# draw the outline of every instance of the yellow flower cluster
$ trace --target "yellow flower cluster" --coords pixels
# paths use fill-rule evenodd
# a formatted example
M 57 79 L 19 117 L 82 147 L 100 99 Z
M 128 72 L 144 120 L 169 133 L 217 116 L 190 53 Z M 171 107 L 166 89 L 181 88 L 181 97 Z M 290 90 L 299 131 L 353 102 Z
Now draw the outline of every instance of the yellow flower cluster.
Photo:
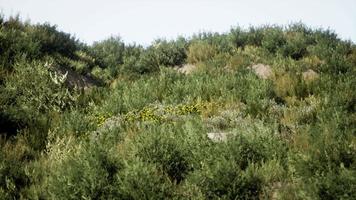
M 94 126 L 99 127 L 101 127 L 110 116 L 106 115 L 96 114 L 95 116 L 90 119 L 92 120 L 90 120 L 93 125 L 94 123 Z
M 157 115 L 155 112 L 156 108 L 148 107 L 146 107 L 141 110 L 137 112 L 130 112 L 126 114 L 124 118 L 126 122 L 127 121 L 155 121 L 157 122 L 163 120 L 162 116 Z
M 179 116 L 191 114 L 201 114 L 204 107 L 207 107 L 206 103 L 196 103 L 194 104 L 182 104 L 175 106 L 165 106 L 164 108 L 152 107 L 146 107 L 139 111 L 126 113 L 125 118 L 124 116 L 125 121 L 148 121 L 159 122 L 166 121 L 169 117 L 170 116 Z
M 163 107 L 151 106 L 147 106 L 140 110 L 136 111 L 131 111 L 125 114 L 123 118 L 125 122 L 144 121 L 159 122 L 163 122 L 168 120 L 175 116 L 180 116 L 192 114 L 196 114 L 205 116 L 207 113 L 211 113 L 213 109 L 219 105 L 213 102 L 200 102 L 200 101 L 196 103 L 185 104 L 181 104 L 174 106 L 170 105 Z M 101 127 L 110 116 L 108 115 L 96 114 L 91 122 L 97 126 L 97 127 Z

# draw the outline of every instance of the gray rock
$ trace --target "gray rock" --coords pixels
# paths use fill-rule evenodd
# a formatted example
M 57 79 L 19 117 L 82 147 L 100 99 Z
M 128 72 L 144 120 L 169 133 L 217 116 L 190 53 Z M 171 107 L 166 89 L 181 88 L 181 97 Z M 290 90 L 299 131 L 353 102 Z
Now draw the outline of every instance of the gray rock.
M 256 75 L 262 79 L 267 79 L 273 77 L 273 75 L 274 75 L 272 70 L 270 66 L 268 65 L 261 64 L 258 64 L 251 66 L 251 68 L 255 73 Z
M 214 142 L 226 142 L 228 138 L 229 133 L 223 132 L 210 132 L 208 133 L 207 134 L 208 138 L 212 140 Z
M 302 73 L 303 80 L 307 82 L 313 81 L 317 79 L 319 76 L 319 74 L 318 73 L 311 69 L 308 70 Z
M 196 65 L 190 64 L 186 64 L 180 67 L 176 67 L 177 71 L 184 74 L 189 74 L 193 72 L 197 67 Z

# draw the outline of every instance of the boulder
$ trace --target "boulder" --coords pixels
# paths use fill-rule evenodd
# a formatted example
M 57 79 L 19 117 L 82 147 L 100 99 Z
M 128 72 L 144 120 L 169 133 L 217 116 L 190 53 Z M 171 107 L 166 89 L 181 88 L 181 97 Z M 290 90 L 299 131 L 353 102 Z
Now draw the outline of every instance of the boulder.
M 228 133 L 224 132 L 210 132 L 208 133 L 207 134 L 208 138 L 210 139 L 214 142 L 226 142 L 228 138 Z
M 191 64 L 186 64 L 180 67 L 176 67 L 177 71 L 182 73 L 185 74 L 189 74 L 193 72 L 197 67 L 195 65 Z
M 319 76 L 319 74 L 318 73 L 311 69 L 308 70 L 302 73 L 303 80 L 307 82 L 313 81 L 317 79 Z
M 251 69 L 255 72 L 256 75 L 262 79 L 267 79 L 271 77 L 273 77 L 273 72 L 270 66 L 268 65 L 261 64 L 257 64 L 252 66 L 251 65 Z

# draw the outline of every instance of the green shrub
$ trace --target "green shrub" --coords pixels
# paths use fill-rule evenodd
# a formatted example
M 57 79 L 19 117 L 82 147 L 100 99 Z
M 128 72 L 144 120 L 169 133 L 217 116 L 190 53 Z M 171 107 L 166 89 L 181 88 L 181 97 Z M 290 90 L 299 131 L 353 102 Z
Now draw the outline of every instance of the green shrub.
M 25 24 L 21 22 L 19 16 L 14 17 L 10 17 L 4 22 L 0 25 L 0 65 L 5 72 L 11 72 L 12 66 L 17 59 L 25 54 L 28 58 L 33 59 L 42 56 L 40 49 L 41 48 L 40 41 L 35 41 L 29 36 L 31 32 L 31 27 L 29 24 Z M 3 80 L 0 75 L 0 80 Z
M 291 96 L 295 96 L 297 93 L 297 82 L 298 80 L 293 76 L 289 74 L 283 74 L 285 75 L 277 76 L 277 77 L 274 84 L 274 91 L 275 93 L 278 97 L 283 99 L 283 98 Z
M 186 57 L 186 51 L 187 43 L 184 38 L 179 38 L 178 40 L 174 41 L 159 40 L 155 41 L 153 45 L 152 46 L 154 47 L 158 62 L 159 65 L 166 66 L 177 66 L 182 65 L 185 61 Z
M 188 51 L 187 61 L 190 63 L 196 63 L 203 62 L 207 61 L 211 59 L 217 54 L 217 50 L 216 47 L 208 43 L 203 41 L 201 41 L 194 43 L 190 44 Z
M 153 164 L 146 163 L 137 159 L 128 162 L 124 170 L 120 171 L 115 177 L 118 183 L 119 195 L 113 198 L 132 199 L 150 199 L 154 200 L 159 199 L 173 199 L 175 195 L 173 185 L 170 181 L 168 177 L 158 171 Z
M 266 112 L 268 99 L 273 99 L 274 95 L 271 85 L 271 82 L 268 80 L 262 80 L 257 77 L 251 72 L 247 72 L 245 68 L 245 72 L 241 73 L 237 75 L 236 80 L 237 80 L 235 84 L 237 85 L 238 96 L 241 102 L 245 103 L 247 106 L 247 113 L 253 116 L 262 116 Z
M 157 168 L 170 177 L 172 181 L 179 183 L 183 180 L 191 168 L 188 158 L 189 154 L 188 150 L 183 149 L 181 145 L 177 139 L 173 138 L 172 130 L 156 130 L 152 129 L 146 133 L 147 135 L 143 136 L 140 142 L 142 144 L 137 144 L 138 148 L 138 155 L 143 160 L 150 163 L 156 164 Z
M 91 72 L 92 75 L 97 79 L 102 80 L 107 83 L 112 79 L 112 74 L 109 68 L 104 69 L 99 67 L 94 67 Z
M 244 46 L 248 44 L 248 34 L 243 30 L 239 27 L 237 27 L 230 30 L 230 32 L 229 36 L 230 36 L 232 42 L 236 48 L 242 47 L 243 49 L 244 47 Z
M 219 159 L 214 163 L 207 166 L 201 171 L 196 172 L 190 177 L 189 181 L 196 184 L 202 192 L 206 199 L 258 199 L 262 189 L 263 185 L 263 180 L 255 173 L 250 168 L 245 171 L 241 171 L 233 162 L 226 160 Z
M 0 138 L 0 143 L 1 147 L 0 152 L 0 196 L 3 199 L 18 199 L 25 194 L 24 190 L 32 184 L 31 178 L 27 172 L 26 169 L 27 160 L 33 159 L 33 151 L 22 139 L 18 142 L 8 141 L 7 142 Z
M 329 200 L 336 199 L 355 199 L 356 197 L 355 193 L 354 192 L 356 188 L 355 184 L 356 180 L 356 178 L 355 180 L 356 175 L 354 170 L 349 170 L 341 167 L 339 175 L 335 175 L 334 173 L 330 173 L 326 174 L 326 176 L 320 179 L 316 180 L 316 184 L 318 188 L 318 189 L 317 193 L 320 199 L 325 199 Z
M 260 163 L 266 160 L 266 151 L 264 146 L 262 142 L 256 140 L 250 141 L 243 137 L 238 137 L 235 142 L 231 142 L 231 154 L 234 155 L 234 158 L 237 164 L 240 168 L 240 169 L 245 170 L 251 162 L 252 163 Z
M 262 42 L 264 38 L 264 30 L 269 28 L 268 25 L 266 29 L 266 27 L 262 26 L 263 27 L 250 27 L 247 33 L 246 32 L 247 41 L 247 45 L 259 47 L 262 45 Z
M 290 57 L 296 60 L 298 60 L 302 58 L 307 55 L 307 50 L 308 42 L 306 37 L 303 33 L 297 32 L 287 32 L 285 38 L 286 36 L 286 43 L 279 49 L 279 53 L 284 56 L 286 57 Z
M 283 31 L 279 28 L 276 28 L 272 27 L 264 30 L 264 36 L 262 42 L 262 47 L 266 49 L 270 52 L 272 53 L 276 53 L 278 49 L 282 48 L 283 45 L 285 45 L 286 41 Z
M 119 197 L 118 188 L 117 189 L 115 177 L 122 167 L 121 160 L 107 151 L 101 148 L 100 144 L 83 142 L 78 142 L 72 137 L 64 137 L 63 139 L 59 139 L 50 144 L 48 148 L 48 160 L 45 167 L 47 176 L 45 176 L 43 191 L 46 198 L 57 199 L 79 199 L 83 198 L 96 199 L 106 199 Z
M 49 24 L 45 23 L 46 24 L 40 24 L 33 27 L 33 31 L 31 33 L 31 39 L 38 42 L 40 46 L 40 50 L 44 55 L 49 54 L 49 55 L 53 55 L 56 53 L 63 55 L 63 56 L 74 57 L 75 51 L 79 49 L 79 43 L 74 37 L 69 34 L 64 32 L 58 31 L 56 26 L 53 26 Z
M 124 61 L 125 45 L 122 41 L 120 37 L 111 37 L 109 38 L 99 42 L 94 42 L 92 46 L 90 47 L 89 51 L 96 59 L 97 57 L 97 61 L 101 67 L 102 68 L 107 68 L 111 71 L 110 75 L 114 77 L 120 72 L 120 66 Z
M 159 67 L 162 66 L 169 67 L 178 66 L 182 65 L 185 61 L 186 57 L 186 50 L 187 42 L 182 38 L 175 41 L 157 40 L 150 46 L 141 53 L 139 58 L 132 56 L 128 56 L 126 59 L 126 63 L 124 64 L 126 71 L 133 73 L 140 74 L 155 72 L 159 71 Z M 137 58 L 137 61 L 133 60 Z
M 193 35 L 192 39 L 188 42 L 191 44 L 202 42 L 205 42 L 215 47 L 217 51 L 221 54 L 231 54 L 233 51 L 235 47 L 235 46 L 231 41 L 231 39 L 228 34 L 222 34 L 214 32 L 215 33 L 207 32 L 201 32 L 201 33 Z
M 14 65 L 14 74 L 7 78 L 4 89 L 1 92 L 3 97 L 2 99 L 1 106 L 6 109 L 5 112 L 10 114 L 13 119 L 20 119 L 25 123 L 31 123 L 37 121 L 35 120 L 41 117 L 52 112 L 60 112 L 73 106 L 76 99 L 76 94 L 68 90 L 65 86 L 65 75 L 59 75 L 55 72 L 50 71 L 51 64 L 43 61 L 34 61 L 30 63 L 23 59 Z

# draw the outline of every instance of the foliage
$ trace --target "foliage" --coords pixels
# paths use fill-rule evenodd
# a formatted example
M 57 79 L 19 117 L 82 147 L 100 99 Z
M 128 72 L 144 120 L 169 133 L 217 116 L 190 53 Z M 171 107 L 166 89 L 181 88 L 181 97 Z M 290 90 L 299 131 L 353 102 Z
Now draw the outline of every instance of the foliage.
M 47 171 L 47 175 L 44 181 L 44 191 L 46 197 L 56 199 L 60 198 L 73 199 L 83 198 L 100 199 L 112 198 L 116 191 L 114 177 L 121 168 L 120 159 L 110 155 L 94 143 L 77 142 L 72 138 L 66 138 L 64 139 L 59 139 L 49 146 L 48 154 L 50 162 L 46 163 Z
M 58 75 L 55 71 L 51 71 L 51 67 L 50 61 L 42 62 L 34 61 L 28 64 L 25 59 L 14 64 L 15 75 L 9 77 L 6 81 L 3 90 L 1 90 L 2 96 L 2 108 L 16 120 L 21 119 L 25 123 L 35 123 L 38 118 L 42 116 L 48 115 L 52 112 L 59 112 L 69 108 L 74 105 L 76 98 L 65 86 L 66 75 Z
M 110 75 L 114 77 L 115 76 L 116 76 L 119 70 L 119 66 L 122 64 L 124 60 L 125 44 L 122 42 L 120 37 L 111 37 L 107 39 L 99 42 L 95 42 L 90 49 L 91 53 L 95 58 L 99 58 L 99 64 L 100 66 L 104 66 L 105 68 L 109 68 L 112 73 Z
M 199 42 L 194 43 L 189 46 L 188 54 L 188 58 L 187 59 L 189 63 L 197 63 L 207 61 L 213 57 L 217 54 L 217 52 L 216 48 L 212 45 L 208 43 L 203 41 L 199 41 Z
M 175 40 L 157 40 L 147 47 L 134 44 L 127 45 L 118 37 L 112 37 L 89 46 L 81 43 L 71 36 L 48 24 L 32 25 L 28 22 L 21 22 L 19 17 L 4 18 L 0 16 L 0 199 L 355 199 L 356 146 L 355 81 L 356 48 L 354 42 L 341 40 L 332 30 L 311 29 L 300 23 L 284 26 L 264 26 L 245 29 L 236 26 L 224 34 L 204 32 L 194 35 L 190 38 L 181 37 Z M 262 64 L 269 67 L 272 75 L 266 79 L 260 78 L 254 68 L 254 64 Z M 183 74 L 177 68 L 188 63 L 198 68 L 192 73 Z M 87 87 L 78 89 L 74 81 L 93 80 Z M 304 78 L 309 71 L 316 76 L 311 79 Z M 96 81 L 108 83 L 100 85 Z

